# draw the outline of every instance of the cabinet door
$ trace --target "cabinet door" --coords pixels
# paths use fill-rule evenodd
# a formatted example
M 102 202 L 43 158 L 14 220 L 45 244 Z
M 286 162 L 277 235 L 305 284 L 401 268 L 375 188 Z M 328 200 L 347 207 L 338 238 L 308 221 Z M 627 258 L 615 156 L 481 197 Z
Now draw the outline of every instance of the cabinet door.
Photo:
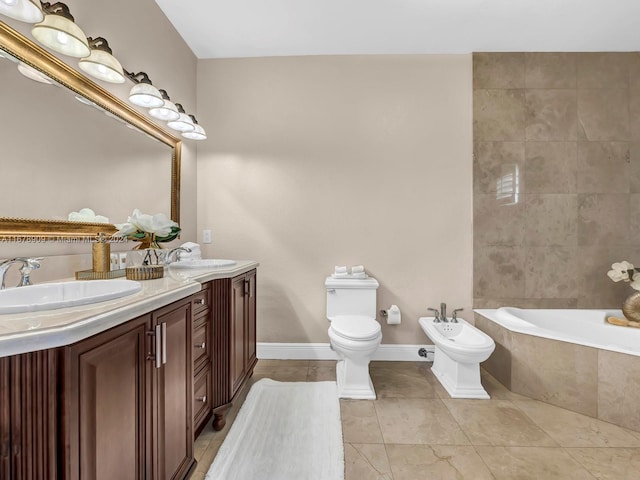
M 155 459 L 156 473 L 154 479 L 172 479 L 183 478 L 193 463 L 192 399 L 193 395 L 191 302 L 182 302 L 154 312 L 153 325 L 159 327 L 161 342 L 161 363 L 160 368 L 155 369 L 154 409 L 156 422 L 154 422 Z
M 9 357 L 0 358 L 0 480 L 7 480 L 11 478 L 10 461 L 11 461 L 10 446 L 10 392 L 9 387 L 10 383 L 9 366 L 10 361 Z
M 66 396 L 67 400 L 65 416 L 69 423 L 67 435 L 70 446 L 66 478 L 81 480 L 148 479 L 147 445 L 149 417 L 144 414 L 148 411 L 151 363 L 147 358 L 151 343 L 147 340 L 150 326 L 150 316 L 146 315 L 66 348 L 67 378 Z
M 257 283 L 256 270 L 247 273 L 245 283 L 247 288 L 246 295 L 246 309 L 245 307 L 246 323 L 245 346 L 246 352 L 246 374 L 249 375 L 257 361 L 256 352 L 256 289 Z
M 246 363 L 246 341 L 245 337 L 246 333 L 245 310 L 245 276 L 242 275 L 233 279 L 231 291 L 232 299 L 231 303 L 230 328 L 230 376 L 231 398 L 234 396 L 244 379 Z

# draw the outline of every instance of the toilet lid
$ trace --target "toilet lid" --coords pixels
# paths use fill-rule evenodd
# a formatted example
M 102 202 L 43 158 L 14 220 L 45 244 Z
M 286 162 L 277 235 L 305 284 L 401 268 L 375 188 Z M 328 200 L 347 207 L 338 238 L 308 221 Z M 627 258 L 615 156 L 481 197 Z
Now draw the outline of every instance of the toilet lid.
M 334 318 L 331 324 L 331 329 L 338 335 L 346 339 L 367 340 L 376 338 L 381 333 L 381 327 L 379 323 L 370 317 L 355 315 L 345 315 Z

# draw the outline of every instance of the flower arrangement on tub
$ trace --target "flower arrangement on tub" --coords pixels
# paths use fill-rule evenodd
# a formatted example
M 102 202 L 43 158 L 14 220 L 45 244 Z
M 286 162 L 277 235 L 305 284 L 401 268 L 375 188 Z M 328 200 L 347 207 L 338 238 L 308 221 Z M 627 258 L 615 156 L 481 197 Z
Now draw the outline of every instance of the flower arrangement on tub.
M 118 230 L 113 236 L 123 237 L 141 243 L 133 249 L 136 250 L 147 250 L 143 263 L 143 265 L 156 264 L 161 263 L 162 257 L 159 243 L 169 242 L 176 239 L 182 230 L 177 223 L 171 220 L 163 213 L 159 213 L 152 215 L 143 213 L 138 209 L 134 209 L 132 215 L 128 217 L 127 222 L 115 225 Z
M 636 291 L 625 300 L 622 306 L 622 310 L 624 315 L 628 321 L 627 323 L 618 323 L 626 325 L 636 326 L 640 327 L 640 275 L 636 275 L 640 270 L 628 261 L 621 261 L 613 264 L 607 274 L 609 278 L 615 282 L 623 281 L 629 283 L 631 287 Z M 611 323 L 616 323 L 610 320 Z

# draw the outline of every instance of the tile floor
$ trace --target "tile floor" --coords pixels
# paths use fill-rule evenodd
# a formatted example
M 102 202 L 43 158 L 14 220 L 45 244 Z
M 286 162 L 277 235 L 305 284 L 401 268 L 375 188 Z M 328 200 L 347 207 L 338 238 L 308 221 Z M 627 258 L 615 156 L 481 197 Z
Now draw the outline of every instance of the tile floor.
M 341 400 L 341 408 L 345 453 L 346 480 L 472 479 L 533 479 L 537 480 L 604 479 L 609 480 L 640 479 L 640 432 L 636 432 L 511 393 L 492 377 L 483 372 L 483 383 L 492 400 L 473 400 L 451 399 L 431 373 L 430 363 L 396 362 L 371 362 L 371 374 L 378 396 L 377 401 Z M 261 360 L 256 367 L 252 381 L 267 377 L 280 381 L 319 381 L 335 379 L 335 361 L 287 361 Z M 195 452 L 198 468 L 190 480 L 202 480 L 231 425 L 229 421 L 222 431 L 216 433 L 208 425 L 196 441 Z M 230 410 L 229 420 L 237 414 L 241 401 Z

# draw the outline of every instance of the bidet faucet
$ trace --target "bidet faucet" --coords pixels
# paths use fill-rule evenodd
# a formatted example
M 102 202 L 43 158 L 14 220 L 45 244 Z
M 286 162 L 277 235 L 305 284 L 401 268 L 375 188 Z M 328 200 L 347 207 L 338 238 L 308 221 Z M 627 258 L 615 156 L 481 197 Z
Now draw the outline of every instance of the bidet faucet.
M 183 251 L 189 253 L 191 252 L 191 249 L 187 247 L 176 247 L 178 248 L 171 249 L 167 254 L 165 260 L 165 264 L 168 265 L 172 262 L 172 258 L 171 260 L 172 255 L 176 257 L 174 261 L 179 261 L 180 252 Z
M 40 262 L 43 258 L 42 257 L 36 258 L 30 258 L 19 257 L 10 259 L 0 262 L 0 290 L 5 289 L 5 281 L 6 273 L 13 264 L 22 264 L 20 270 L 21 276 L 21 280 L 18 287 L 31 285 L 30 276 L 32 270 L 40 268 Z
M 443 322 L 448 322 L 446 314 L 446 303 L 442 302 L 440 306 L 440 313 L 442 318 L 441 318 Z
M 457 312 L 463 311 L 464 310 L 463 308 L 453 309 L 452 315 L 451 322 L 456 323 L 458 323 L 457 316 Z
M 430 307 L 426 310 L 434 312 L 434 323 L 439 323 L 441 322 L 440 317 L 440 313 L 437 309 L 431 308 Z

